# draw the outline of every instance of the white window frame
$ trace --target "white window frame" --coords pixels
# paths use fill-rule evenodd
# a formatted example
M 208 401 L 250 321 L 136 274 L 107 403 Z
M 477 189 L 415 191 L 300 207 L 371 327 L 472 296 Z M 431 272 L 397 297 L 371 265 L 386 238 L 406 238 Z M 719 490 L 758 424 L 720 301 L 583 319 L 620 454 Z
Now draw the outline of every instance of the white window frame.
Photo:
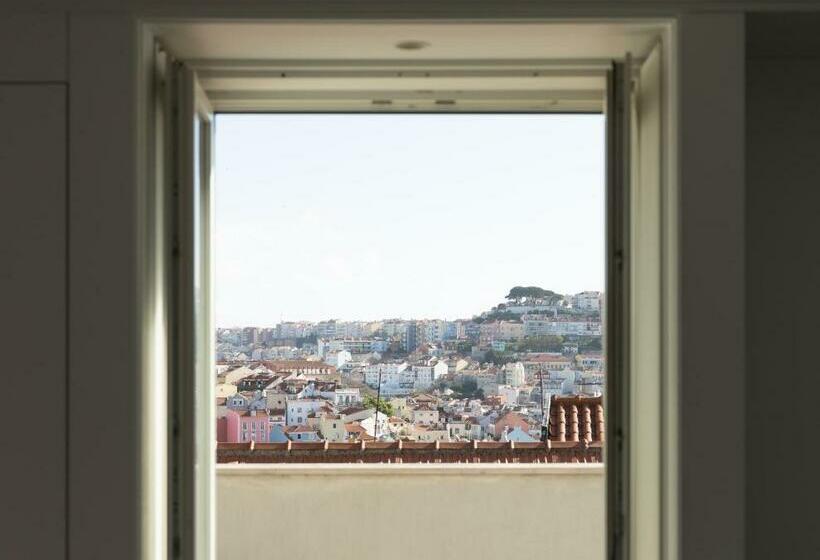
M 638 433 L 644 427 L 635 425 L 638 405 L 642 411 L 641 418 L 650 419 L 658 430 L 652 443 L 629 448 L 627 468 L 622 481 L 634 480 L 638 468 L 658 471 L 650 483 L 640 485 L 644 488 L 644 496 L 629 495 L 631 503 L 641 506 L 632 509 L 620 530 L 629 536 L 625 542 L 652 543 L 644 548 L 648 551 L 661 550 L 666 558 L 674 559 L 677 547 L 674 543 L 678 501 L 676 473 L 670 466 L 677 461 L 675 444 L 677 440 L 677 328 L 677 298 L 675 276 L 677 272 L 677 233 L 676 118 L 677 100 L 674 93 L 676 40 L 674 20 L 664 20 L 661 56 L 663 66 L 658 77 L 658 90 L 652 92 L 661 104 L 662 124 L 659 128 L 660 154 L 631 138 L 632 155 L 646 151 L 658 156 L 657 169 L 641 171 L 641 177 L 656 173 L 658 204 L 654 212 L 641 212 L 630 216 L 629 229 L 654 232 L 656 244 L 643 248 L 641 263 L 649 262 L 655 256 L 657 266 L 652 270 L 645 270 L 630 263 L 630 276 L 648 282 L 656 299 L 640 298 L 629 300 L 631 307 L 624 312 L 627 318 L 643 317 L 640 324 L 647 328 L 650 323 L 658 327 L 657 346 L 649 349 L 635 340 L 634 329 L 627 352 L 634 361 L 646 354 L 658 359 L 664 371 L 664 376 L 655 375 L 661 398 L 656 403 L 662 410 L 650 410 L 630 399 L 648 389 L 637 381 L 633 370 L 624 403 L 632 413 L 627 415 L 629 433 Z M 140 37 L 144 44 L 153 43 L 152 23 L 142 22 Z M 158 153 L 157 143 L 169 148 L 168 137 L 161 142 L 147 134 L 148 153 Z M 617 554 L 612 558 L 651 558 L 649 552 L 636 554 L 637 546 L 625 553 Z M 210 560 L 214 546 L 205 544 L 193 558 Z M 160 185 L 163 181 L 161 165 L 155 161 L 158 170 L 156 184 Z M 617 424 L 610 408 L 607 429 Z M 610 512 L 610 519 L 624 518 L 625 512 Z M 143 114 L 151 114 L 145 108 L 151 104 L 144 101 Z M 154 103 L 159 102 L 153 95 L 147 96 Z M 146 130 L 158 131 L 151 124 Z M 145 82 L 154 83 L 154 75 Z M 629 491 L 633 491 L 636 485 L 628 485 Z M 639 534 L 636 529 L 639 524 L 642 530 Z M 172 338 L 171 344 L 179 342 Z

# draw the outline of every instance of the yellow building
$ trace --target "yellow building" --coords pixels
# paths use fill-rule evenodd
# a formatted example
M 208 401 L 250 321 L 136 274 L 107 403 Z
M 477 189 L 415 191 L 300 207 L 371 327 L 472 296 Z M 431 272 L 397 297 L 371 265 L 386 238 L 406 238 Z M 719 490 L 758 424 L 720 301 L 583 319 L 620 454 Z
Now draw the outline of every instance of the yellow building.
M 342 442 L 347 440 L 347 432 L 345 427 L 345 423 L 341 416 L 337 415 L 325 415 L 319 418 L 318 426 L 322 439 L 332 442 Z

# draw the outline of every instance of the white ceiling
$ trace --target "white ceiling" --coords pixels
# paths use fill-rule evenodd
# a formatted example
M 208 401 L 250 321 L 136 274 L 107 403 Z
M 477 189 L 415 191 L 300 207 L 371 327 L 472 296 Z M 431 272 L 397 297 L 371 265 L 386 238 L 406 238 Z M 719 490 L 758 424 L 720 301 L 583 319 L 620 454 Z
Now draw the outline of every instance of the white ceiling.
M 157 24 L 157 35 L 171 53 L 196 67 L 205 90 L 218 110 L 352 110 L 474 110 L 601 111 L 606 71 L 610 60 L 623 58 L 627 52 L 638 58 L 644 57 L 656 42 L 661 29 L 658 23 L 641 22 L 609 23 L 387 23 L 176 22 Z M 430 45 L 420 50 L 402 50 L 395 46 L 402 41 L 422 41 Z
M 658 34 L 659 25 L 650 23 L 542 23 L 514 23 L 498 24 L 476 23 L 252 23 L 221 22 L 217 23 L 173 23 L 160 25 L 160 34 L 169 48 L 180 58 L 286 59 L 382 59 L 395 60 L 440 59 L 595 58 L 621 57 L 627 51 L 638 57 L 646 54 Z M 395 45 L 406 40 L 427 41 L 431 46 L 417 51 L 399 50 Z

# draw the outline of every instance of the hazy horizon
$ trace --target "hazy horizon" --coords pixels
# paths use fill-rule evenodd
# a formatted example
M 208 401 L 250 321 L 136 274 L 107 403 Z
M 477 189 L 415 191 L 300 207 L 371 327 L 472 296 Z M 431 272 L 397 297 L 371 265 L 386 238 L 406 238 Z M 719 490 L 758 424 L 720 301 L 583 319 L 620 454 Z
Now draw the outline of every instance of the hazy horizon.
M 282 321 L 417 319 L 467 319 L 499 303 L 514 285 L 534 285 L 565 294 L 604 289 L 604 122 L 602 115 L 356 114 L 217 115 L 214 178 L 214 292 L 216 325 L 270 327 Z

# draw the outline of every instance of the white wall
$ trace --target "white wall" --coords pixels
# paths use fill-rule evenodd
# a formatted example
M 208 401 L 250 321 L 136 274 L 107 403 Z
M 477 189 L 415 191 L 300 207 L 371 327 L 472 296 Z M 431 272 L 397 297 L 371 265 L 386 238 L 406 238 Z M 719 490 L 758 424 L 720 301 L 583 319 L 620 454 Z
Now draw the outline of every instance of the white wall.
M 420 560 L 558 558 L 577 560 L 602 560 L 604 556 L 604 467 L 587 465 L 502 465 L 480 466 L 436 465 L 249 466 L 219 466 L 217 476 L 217 542 L 219 559 L 262 558 L 357 560 Z

